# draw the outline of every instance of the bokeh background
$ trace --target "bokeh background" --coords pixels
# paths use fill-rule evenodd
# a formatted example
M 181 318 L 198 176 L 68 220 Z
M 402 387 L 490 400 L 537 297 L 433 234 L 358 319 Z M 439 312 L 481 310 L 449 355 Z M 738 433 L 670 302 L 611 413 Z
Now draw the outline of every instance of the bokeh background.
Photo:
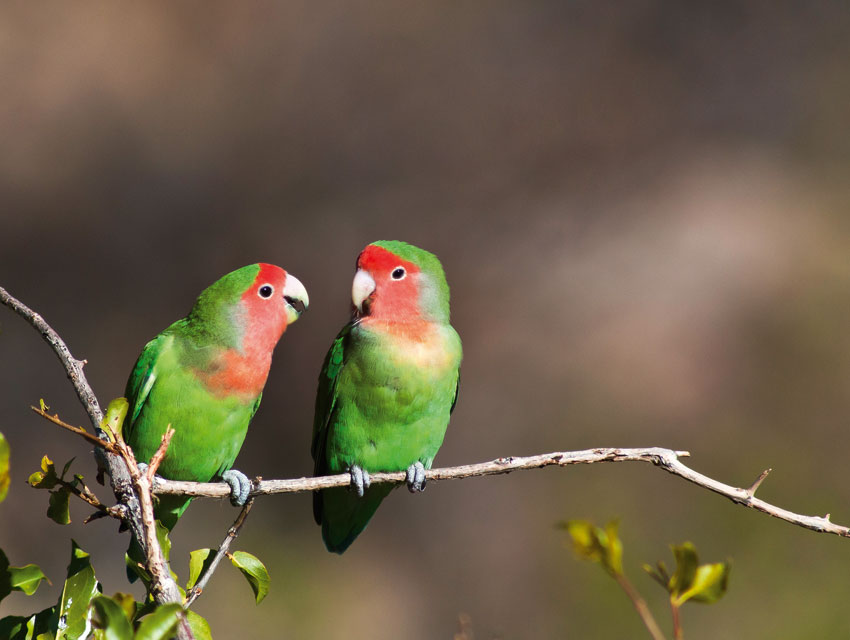
M 592 446 L 663 446 L 690 450 L 694 468 L 737 486 L 748 486 L 765 467 L 774 468 L 759 496 L 791 509 L 850 524 L 850 387 L 850 216 L 850 10 L 842 3 L 750 2 L 390 2 L 3 3 L 0 16 L 0 283 L 44 315 L 88 364 L 86 374 L 103 403 L 122 393 L 127 374 L 144 342 L 187 311 L 198 292 L 228 270 L 259 260 L 279 263 L 302 279 L 311 294 L 311 308 L 279 344 L 264 399 L 237 466 L 266 478 L 307 476 L 315 382 L 324 353 L 347 316 L 354 257 L 372 239 L 405 239 L 440 255 L 452 286 L 453 322 L 466 346 L 461 396 L 437 465 Z M 461 614 L 469 615 L 476 638 L 646 638 L 628 600 L 598 568 L 575 560 L 553 523 L 564 518 L 620 519 L 628 572 L 669 632 L 664 595 L 639 568 L 642 562 L 670 561 L 668 544 L 692 540 L 705 560 L 734 559 L 730 593 L 716 606 L 687 605 L 683 618 L 688 639 L 850 637 L 847 601 L 848 542 L 770 519 L 645 465 L 621 464 L 516 473 L 495 478 L 436 483 L 421 497 L 397 490 L 383 505 L 367 531 L 342 558 L 325 552 L 305 493 L 260 499 L 236 545 L 263 558 L 272 575 L 272 593 L 258 608 L 239 573 L 223 566 L 197 605 L 218 638 L 451 639 Z M 73 504 L 73 525 L 63 528 L 45 519 L 46 497 L 23 482 L 45 452 L 92 478 L 90 449 L 27 411 L 40 397 L 71 422 L 87 422 L 53 354 L 24 321 L 0 308 L 0 428 L 13 446 L 13 485 L 0 511 L 0 544 L 14 564 L 38 562 L 55 582 L 30 599 L 18 593 L 3 601 L 0 614 L 23 613 L 57 600 L 72 536 L 91 553 L 106 593 L 130 589 L 122 575 L 126 535 L 105 520 L 82 526 L 87 509 Z M 185 577 L 188 550 L 217 545 L 236 513 L 225 501 L 194 503 L 174 533 L 174 568 Z

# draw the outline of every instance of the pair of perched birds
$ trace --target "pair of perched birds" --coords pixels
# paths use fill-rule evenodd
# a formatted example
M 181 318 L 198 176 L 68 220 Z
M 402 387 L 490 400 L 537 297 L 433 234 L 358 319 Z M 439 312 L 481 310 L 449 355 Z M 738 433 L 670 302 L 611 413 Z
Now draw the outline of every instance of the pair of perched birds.
M 449 322 L 449 290 L 441 264 L 433 254 L 401 241 L 378 241 L 367 246 L 359 255 L 352 287 L 353 316 L 333 341 L 319 376 L 311 450 L 316 475 L 350 472 L 351 488 L 326 489 L 314 494 L 314 514 L 328 550 L 342 554 L 363 529 L 393 485 L 370 486 L 369 472 L 406 470 L 409 490 L 422 491 L 426 473 L 442 443 L 457 394 L 462 343 Z M 126 391 L 129 408 L 123 434 L 139 462 L 149 461 L 169 424 L 176 432 L 157 472 L 165 478 L 203 482 L 219 478 L 231 485 L 233 503 L 244 504 L 251 486 L 246 476 L 232 467 L 260 401 L 276 343 L 310 302 L 301 281 L 274 264 L 254 264 L 229 273 L 202 292 L 187 316 L 171 325 L 146 345 L 131 372 Z M 155 514 L 170 531 L 191 500 L 183 496 L 161 496 Z

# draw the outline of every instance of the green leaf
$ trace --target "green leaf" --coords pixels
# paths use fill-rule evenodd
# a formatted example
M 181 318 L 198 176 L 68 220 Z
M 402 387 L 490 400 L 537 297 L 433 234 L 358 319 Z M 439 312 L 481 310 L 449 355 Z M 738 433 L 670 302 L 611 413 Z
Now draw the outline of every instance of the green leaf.
M 186 589 L 191 589 L 196 583 L 198 579 L 206 570 L 215 556 L 210 548 L 194 550 L 190 554 L 189 568 L 190 574 Z
M 44 479 L 45 476 L 43 472 L 36 471 L 29 476 L 27 481 L 32 487 L 37 488 L 43 488 L 39 486 Z
M 7 557 L 4 552 L 0 548 L 0 601 L 1 601 L 12 592 L 11 583 L 11 576 L 9 570 L 10 565 Z
M 11 567 L 7 558 L 4 552 L 0 549 L 0 601 L 13 591 L 20 591 L 28 595 L 34 594 L 39 585 L 42 580 L 47 580 L 47 578 L 40 568 L 33 564 L 29 564 L 22 567 Z
M 663 563 L 659 562 L 657 571 L 647 566 L 643 567 L 669 592 L 671 604 L 676 608 L 690 600 L 705 603 L 714 603 L 725 594 L 728 584 L 728 577 L 732 565 L 728 562 L 700 565 L 696 548 L 692 543 L 686 542 L 681 545 L 672 545 L 671 549 L 676 561 L 676 568 L 672 576 L 668 576 L 667 570 Z
M 31 616 L 9 616 L 0 620 L 0 638 L 11 640 L 53 640 L 58 626 L 58 618 L 57 607 L 53 606 Z
M 156 535 L 164 557 L 167 562 L 170 558 L 171 542 L 169 538 L 169 530 L 158 520 L 155 522 L 156 526 Z
M 600 562 L 606 570 L 613 575 L 621 575 L 623 570 L 622 565 L 622 557 L 623 553 L 622 544 L 618 536 L 618 521 L 611 521 L 603 528 L 597 527 L 588 521 L 582 520 L 572 520 L 560 524 L 561 528 L 565 528 L 571 537 L 575 553 L 581 557 L 596 562 Z
M 30 475 L 28 479 L 28 483 L 35 488 L 44 489 L 53 489 L 59 482 L 59 478 L 56 473 L 54 464 L 47 455 L 44 455 L 41 462 L 41 471 L 37 471 Z
M 60 477 L 64 479 L 65 474 L 66 474 L 74 460 L 75 460 L 75 457 L 72 457 L 71 459 L 67 461 L 63 468 L 63 470 Z
M 55 522 L 61 525 L 66 525 L 71 522 L 69 509 L 70 491 L 67 487 L 61 487 L 50 492 L 48 509 L 47 510 L 47 516 Z
M 208 623 L 203 617 L 191 610 L 187 610 L 186 613 L 188 622 L 195 640 L 212 640 L 211 631 Z
M 239 569 L 248 581 L 254 593 L 257 605 L 265 598 L 268 593 L 270 581 L 270 577 L 268 571 L 260 560 L 251 554 L 241 551 L 236 551 L 230 557 L 234 566 Z
M 38 566 L 34 564 L 28 564 L 22 567 L 9 567 L 10 583 L 11 589 L 21 591 L 28 595 L 33 595 L 43 579 L 49 581 L 46 576 Z
M 59 604 L 59 628 L 55 640 L 81 640 L 89 632 L 89 619 L 92 611 L 89 605 L 93 597 L 99 594 L 98 584 L 90 560 L 89 554 L 84 551 L 72 539 L 72 549 L 71 560 L 68 567 L 67 577 Z
M 135 618 L 137 610 L 137 604 L 133 595 L 128 593 L 120 592 L 113 593 L 112 599 L 122 607 L 129 621 L 131 621 Z
M 10 457 L 10 448 L 8 442 L 1 432 L 0 435 L 0 502 L 4 501 L 7 495 L 10 482 L 10 465 L 9 461 Z
M 695 546 L 691 542 L 686 542 L 681 545 L 671 545 L 671 549 L 673 553 L 676 563 L 676 568 L 674 573 L 669 582 L 669 592 L 673 597 L 677 597 L 684 592 L 689 589 L 693 581 L 699 564 L 698 557 Z
M 8 616 L 0 620 L 0 638 L 11 640 L 31 640 L 32 635 L 28 633 L 27 624 L 30 618 L 22 616 Z M 35 616 L 30 617 L 35 619 Z
M 131 583 L 135 581 L 134 575 L 139 579 L 141 579 L 146 585 L 150 583 L 151 577 L 140 563 L 140 562 L 132 557 L 129 553 L 125 553 L 125 563 L 127 570 L 127 575 L 128 579 Z M 131 544 L 135 545 L 135 541 Z
M 101 427 L 110 441 L 114 442 L 118 439 L 122 439 L 122 425 L 127 413 L 129 404 L 125 398 L 121 397 L 112 400 L 108 406 L 104 417 L 101 423 Z
M 176 603 L 169 603 L 160 606 L 151 614 L 143 618 L 136 634 L 135 640 L 166 640 L 170 638 L 180 619 L 180 615 L 183 610 L 181 605 Z
M 93 622 L 97 628 L 103 630 L 100 635 L 103 640 L 133 640 L 133 630 L 130 621 L 121 605 L 112 599 L 104 596 L 97 596 L 92 601 L 92 606 L 94 611 Z
M 725 594 L 728 586 L 728 579 L 731 566 L 729 562 L 706 564 L 698 567 L 693 581 L 689 589 L 679 596 L 677 604 L 681 604 L 689 600 L 706 604 L 714 603 Z

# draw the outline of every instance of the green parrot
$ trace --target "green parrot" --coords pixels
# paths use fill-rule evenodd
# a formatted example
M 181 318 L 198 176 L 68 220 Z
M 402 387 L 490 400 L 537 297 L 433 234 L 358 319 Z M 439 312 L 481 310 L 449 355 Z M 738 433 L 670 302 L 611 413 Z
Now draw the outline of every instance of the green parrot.
M 147 463 L 158 448 L 168 425 L 176 431 L 157 474 L 169 479 L 204 482 L 218 477 L 231 485 L 231 502 L 244 505 L 251 485 L 246 475 L 231 468 L 244 440 L 250 422 L 258 408 L 271 363 L 273 349 L 286 329 L 309 304 L 308 294 L 299 280 L 278 266 L 262 263 L 243 267 L 226 275 L 203 291 L 186 317 L 175 322 L 147 344 L 136 362 L 128 381 L 125 393 L 129 406 L 122 434 L 140 463 Z M 155 515 L 168 530 L 172 529 L 191 500 L 183 496 L 160 496 Z
M 457 395 L 462 351 L 460 338 L 449 322 L 449 290 L 440 261 L 431 253 L 401 241 L 378 241 L 367 246 L 359 256 L 352 287 L 353 317 L 335 339 L 325 359 L 319 378 L 311 449 L 315 476 L 348 472 L 351 476 L 351 487 L 327 489 L 314 493 L 314 517 L 320 526 L 327 550 L 342 554 L 365 527 L 393 486 L 385 484 L 370 487 L 369 472 L 407 470 L 407 485 L 411 492 L 422 491 L 425 485 L 425 469 L 429 469 L 443 441 Z

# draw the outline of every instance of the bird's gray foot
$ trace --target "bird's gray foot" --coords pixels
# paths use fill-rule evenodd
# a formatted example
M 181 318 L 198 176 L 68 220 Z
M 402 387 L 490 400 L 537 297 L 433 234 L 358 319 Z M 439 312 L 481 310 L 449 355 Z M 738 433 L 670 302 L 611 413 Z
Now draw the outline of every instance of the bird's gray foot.
M 142 475 L 146 474 L 149 465 L 145 463 L 141 462 L 137 462 L 137 466 L 139 471 Z
M 358 497 L 363 497 L 365 490 L 370 487 L 371 481 L 368 471 L 356 465 L 352 465 L 349 469 L 349 473 L 351 477 L 350 487 L 357 493 Z
M 425 470 L 424 465 L 419 461 L 418 461 L 408 467 L 406 473 L 406 479 L 408 490 L 412 493 L 424 491 L 426 483 Z
M 250 479 L 243 473 L 234 469 L 230 469 L 221 475 L 222 480 L 228 484 L 231 490 L 230 501 L 233 506 L 244 506 L 247 500 L 252 487 Z

